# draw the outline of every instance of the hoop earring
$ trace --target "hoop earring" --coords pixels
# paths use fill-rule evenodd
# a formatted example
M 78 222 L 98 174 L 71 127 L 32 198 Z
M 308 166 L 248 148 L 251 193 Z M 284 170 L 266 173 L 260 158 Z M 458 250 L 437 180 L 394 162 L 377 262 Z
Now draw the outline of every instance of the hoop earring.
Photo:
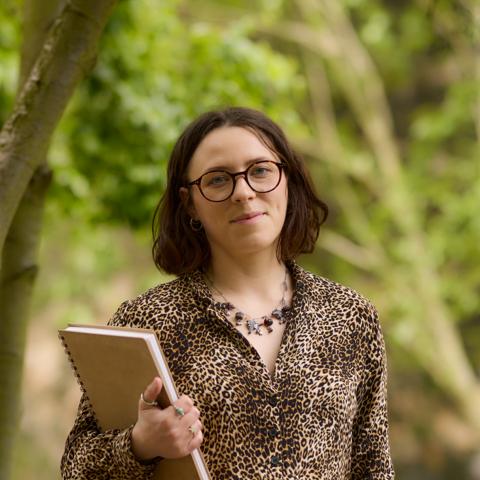
M 203 226 L 201 222 L 192 218 L 190 218 L 190 225 L 191 229 L 195 232 L 198 232 L 202 230 L 203 228 Z

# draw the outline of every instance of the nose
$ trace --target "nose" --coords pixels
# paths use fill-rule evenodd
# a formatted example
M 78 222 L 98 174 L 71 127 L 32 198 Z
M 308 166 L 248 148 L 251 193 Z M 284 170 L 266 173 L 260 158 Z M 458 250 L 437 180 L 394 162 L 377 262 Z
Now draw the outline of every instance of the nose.
M 246 174 L 242 174 L 235 178 L 234 190 L 231 197 L 233 201 L 239 202 L 240 201 L 244 201 L 251 198 L 255 197 L 256 193 L 249 185 L 246 180 Z

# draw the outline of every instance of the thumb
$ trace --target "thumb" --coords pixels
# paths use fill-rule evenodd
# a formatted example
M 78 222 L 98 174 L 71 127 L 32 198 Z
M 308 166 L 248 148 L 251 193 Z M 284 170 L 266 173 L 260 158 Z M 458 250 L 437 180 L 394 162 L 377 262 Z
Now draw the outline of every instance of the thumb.
M 144 401 L 140 400 L 142 410 L 143 409 L 153 407 L 147 403 L 150 402 L 156 401 L 156 400 L 161 391 L 163 386 L 162 381 L 159 377 L 155 377 L 151 383 L 146 387 L 143 393 L 143 397 Z

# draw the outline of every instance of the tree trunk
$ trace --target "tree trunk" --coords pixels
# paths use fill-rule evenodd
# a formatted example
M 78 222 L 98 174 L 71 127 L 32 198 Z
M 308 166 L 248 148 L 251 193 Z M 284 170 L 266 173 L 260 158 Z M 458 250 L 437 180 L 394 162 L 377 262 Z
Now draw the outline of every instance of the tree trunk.
M 0 478 L 5 479 L 9 478 L 11 458 L 19 416 L 22 372 L 27 321 L 34 282 L 38 268 L 36 264 L 38 245 L 40 237 L 42 213 L 45 195 L 51 176 L 47 167 L 39 167 L 32 178 L 12 223 L 3 250 L 3 266 L 0 277 L 0 304 L 1 308 L 0 335 L 1 341 L 0 352 Z
M 0 213 L 0 245 L 2 253 L 0 262 L 0 478 L 8 479 L 11 468 L 11 455 L 20 411 L 19 404 L 26 329 L 33 287 L 37 271 L 37 253 L 41 230 L 44 199 L 52 175 L 46 163 L 46 155 L 52 134 L 77 84 L 94 63 L 96 48 L 102 30 L 116 1 L 68 1 L 54 23 L 53 21 L 65 0 L 50 0 L 43 2 L 36 0 L 26 0 L 24 4 L 24 30 L 18 98 L 13 113 L 0 134 L 0 202 L 2 206 Z M 53 27 L 44 44 L 47 31 L 52 23 Z
M 52 134 L 78 82 L 93 66 L 96 55 L 96 48 L 103 28 L 116 0 L 69 0 L 53 25 L 38 57 L 9 118 L 0 133 L 0 206 L 0 250 L 2 248 L 14 215 L 33 173 L 45 157 Z

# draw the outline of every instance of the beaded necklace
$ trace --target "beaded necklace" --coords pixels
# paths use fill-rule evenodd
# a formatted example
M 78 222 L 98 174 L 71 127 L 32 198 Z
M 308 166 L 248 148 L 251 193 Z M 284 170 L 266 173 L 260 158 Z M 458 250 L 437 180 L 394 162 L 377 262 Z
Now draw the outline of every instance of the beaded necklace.
M 235 312 L 234 318 L 236 326 L 241 326 L 244 322 L 249 335 L 253 332 L 258 335 L 263 335 L 262 328 L 268 332 L 266 333 L 271 333 L 273 330 L 272 326 L 275 318 L 280 325 L 286 323 L 291 308 L 287 306 L 285 298 L 288 289 L 287 282 L 287 269 L 285 269 L 285 276 L 282 285 L 282 297 L 276 308 L 274 308 L 270 314 L 255 318 L 241 311 L 230 302 L 226 298 L 220 290 L 216 287 L 211 279 L 205 274 L 205 277 L 213 290 L 215 290 L 224 301 L 225 302 L 216 302 L 216 305 L 222 308 L 225 312 L 226 316 L 230 319 L 234 310 Z

